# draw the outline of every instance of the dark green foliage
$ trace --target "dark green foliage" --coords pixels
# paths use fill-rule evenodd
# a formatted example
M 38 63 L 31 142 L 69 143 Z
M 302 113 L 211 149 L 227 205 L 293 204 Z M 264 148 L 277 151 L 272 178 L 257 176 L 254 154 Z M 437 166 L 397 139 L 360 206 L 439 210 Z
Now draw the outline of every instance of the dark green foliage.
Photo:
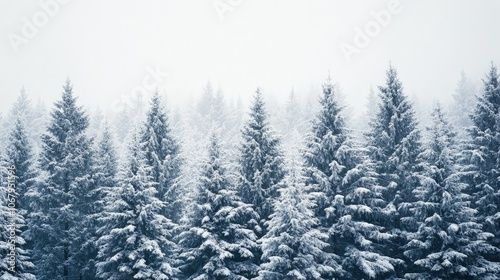
M 250 205 L 242 203 L 231 185 L 222 157 L 218 138 L 214 135 L 211 140 L 209 151 L 209 158 L 204 167 L 198 188 L 198 193 L 191 218 L 191 228 L 180 235 L 181 244 L 185 247 L 185 251 L 180 255 L 183 261 L 182 270 L 186 279 L 246 279 L 256 274 L 258 267 L 251 262 L 258 247 L 255 234 L 244 226 L 246 221 L 250 218 L 256 219 L 257 215 Z
M 55 103 L 51 116 L 51 121 L 46 132 L 42 137 L 43 147 L 40 162 L 44 184 L 39 187 L 33 198 L 34 209 L 30 216 L 34 225 L 30 230 L 34 241 L 33 254 L 38 279 L 62 279 L 71 275 L 86 275 L 87 280 L 94 276 L 85 274 L 90 270 L 85 267 L 89 260 L 79 258 L 86 236 L 86 230 L 93 223 L 89 218 L 93 209 L 92 193 L 94 189 L 91 176 L 92 170 L 92 145 L 85 133 L 88 123 L 88 119 L 82 109 L 76 105 L 76 99 L 73 95 L 71 83 L 67 80 L 63 90 L 62 99 Z
M 155 92 L 150 103 L 150 108 L 147 114 L 147 118 L 141 132 L 140 144 L 145 156 L 146 164 L 151 167 L 148 172 L 154 182 L 157 182 L 157 198 L 168 203 L 164 214 L 175 222 L 180 220 L 182 212 L 181 194 L 180 193 L 179 178 L 181 170 L 180 147 L 173 135 L 166 112 L 161 103 L 158 92 Z

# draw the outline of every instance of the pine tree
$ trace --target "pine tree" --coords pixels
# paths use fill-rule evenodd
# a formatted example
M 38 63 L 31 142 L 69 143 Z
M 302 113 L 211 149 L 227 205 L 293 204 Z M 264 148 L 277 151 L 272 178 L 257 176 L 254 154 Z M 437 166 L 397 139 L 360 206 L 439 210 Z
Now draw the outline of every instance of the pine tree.
M 250 117 L 242 130 L 242 141 L 238 163 L 238 194 L 243 202 L 252 206 L 257 215 L 255 218 L 251 217 L 242 223 L 244 227 L 253 231 L 257 238 L 263 237 L 267 232 L 265 224 L 268 220 L 273 211 L 273 206 L 274 202 L 279 196 L 278 190 L 285 175 L 284 162 L 279 139 L 273 134 L 268 123 L 268 118 L 261 92 L 258 88 L 251 108 Z M 258 266 L 261 261 L 261 253 L 259 249 L 253 252 L 252 262 Z M 247 277 L 250 278 L 257 276 L 257 270 L 254 275 Z
M 97 107 L 92 113 L 90 116 L 89 121 L 88 134 L 94 137 L 98 135 L 100 131 L 104 128 L 103 126 L 105 121 L 105 117 L 103 113 L 99 107 Z
M 282 129 L 285 136 L 285 140 L 289 134 L 293 132 L 295 129 L 299 129 L 303 127 L 302 123 L 301 114 L 301 109 L 297 100 L 297 98 L 293 88 L 292 89 L 285 105 L 282 120 Z
M 278 126 L 279 132 L 282 136 L 282 145 L 284 152 L 286 158 L 289 158 L 295 151 L 293 150 L 297 148 L 301 149 L 303 145 L 304 136 L 302 132 L 308 129 L 308 123 L 304 120 L 303 115 L 302 108 L 300 105 L 296 95 L 292 88 L 284 107 L 280 112 L 278 122 Z
M 284 179 L 284 187 L 279 190 L 280 198 L 274 202 L 274 211 L 267 223 L 267 232 L 261 241 L 263 254 L 261 268 L 258 279 L 330 279 L 340 268 L 335 256 L 324 251 L 328 244 L 328 235 L 317 229 L 318 220 L 314 216 L 312 209 L 315 206 L 311 195 L 306 194 L 305 189 L 304 179 L 301 175 L 301 165 L 296 161 L 293 168 Z
M 29 217 L 33 222 L 31 236 L 35 243 L 33 255 L 38 279 L 64 279 L 70 276 L 80 275 L 90 279 L 85 274 L 84 267 L 88 260 L 78 258 L 79 252 L 82 248 L 86 234 L 81 234 L 93 222 L 88 218 L 92 214 L 93 202 L 90 195 L 93 191 L 92 175 L 92 145 L 85 133 L 88 123 L 88 119 L 81 107 L 77 106 L 70 81 L 68 79 L 63 88 L 62 99 L 56 103 L 51 114 L 51 120 L 46 133 L 42 136 L 43 146 L 40 161 L 41 168 L 44 172 L 41 177 L 44 183 L 37 191 L 33 198 L 35 210 Z
M 201 97 L 197 105 L 197 109 L 201 117 L 207 117 L 211 113 L 213 109 L 212 104 L 213 106 L 214 94 L 212 85 L 209 80 L 203 89 L 203 92 Z
M 215 95 L 214 95 L 212 107 L 212 119 L 216 126 L 221 127 L 221 128 L 226 126 L 226 123 L 225 118 L 227 114 L 227 112 L 225 96 L 221 88 L 218 88 L 218 89 Z
M 182 204 L 180 201 L 180 187 L 178 183 L 181 170 L 180 147 L 173 135 L 166 112 L 161 103 L 158 92 L 155 92 L 152 98 L 149 111 L 141 135 L 141 148 L 145 154 L 146 164 L 151 167 L 149 170 L 152 180 L 157 183 L 158 192 L 156 197 L 166 202 L 165 215 L 175 222 L 178 222 L 182 213 Z
M 100 236 L 97 232 L 102 225 L 97 222 L 102 215 L 106 215 L 105 206 L 108 203 L 106 199 L 109 194 L 115 191 L 117 183 L 116 174 L 117 176 L 117 158 L 114 146 L 113 138 L 108 125 L 106 121 L 104 125 L 100 138 L 94 150 L 93 163 L 92 181 L 94 188 L 91 192 L 86 195 L 88 200 L 91 201 L 91 208 L 87 213 L 87 219 L 91 222 L 80 232 L 81 246 L 75 257 L 83 261 L 82 274 L 89 278 L 96 276 L 96 260 L 98 252 L 98 247 L 96 246 L 97 240 Z
M 403 200 L 412 196 L 407 193 L 412 190 L 406 186 L 408 175 L 410 175 L 412 166 L 417 162 L 417 156 L 421 152 L 420 133 L 417 127 L 417 123 L 412 106 L 407 97 L 403 92 L 402 85 L 397 76 L 397 71 L 391 66 L 387 72 L 387 78 L 386 85 L 379 87 L 381 94 L 381 102 L 378 113 L 371 123 L 372 129 L 367 135 L 368 143 L 370 146 L 370 157 L 375 163 L 376 170 L 380 175 L 379 182 L 393 190 L 388 193 L 389 201 L 393 200 L 397 192 Z
M 18 120 L 22 121 L 26 131 L 30 131 L 26 134 L 30 134 L 32 128 L 33 122 L 32 124 L 33 116 L 33 107 L 29 98 L 24 88 L 22 88 L 19 95 L 16 100 L 11 109 L 9 117 L 12 126 Z
M 412 191 L 419 183 L 420 174 L 418 168 L 419 161 L 418 156 L 421 152 L 420 133 L 413 108 L 407 97 L 403 92 L 402 84 L 398 78 L 396 69 L 391 66 L 387 72 L 386 85 L 379 87 L 381 101 L 378 112 L 371 124 L 372 129 L 367 135 L 370 159 L 373 163 L 374 169 L 377 174 L 378 185 L 382 186 L 382 197 L 386 204 L 383 209 L 384 217 L 381 221 L 380 225 L 386 228 L 392 236 L 391 241 L 387 243 L 383 254 L 398 259 L 405 259 L 400 247 L 404 245 L 408 231 L 413 231 L 418 227 L 418 223 L 410 208 L 415 199 Z M 402 269 L 396 269 L 397 274 L 401 274 Z
M 463 71 L 460 74 L 460 79 L 457 84 L 457 87 L 453 96 L 453 102 L 451 108 L 451 113 L 454 122 L 457 127 L 462 128 L 466 128 L 473 124 L 469 116 L 472 112 L 475 104 L 475 98 L 476 88 L 470 79 L 466 75 Z
M 11 203 L 16 204 L 15 198 L 17 194 L 14 188 L 10 188 L 7 179 L 6 182 L 2 182 L 2 187 L 0 190 L 0 231 L 0 252 L 2 255 L 2 259 L 0 262 L 0 279 L 10 280 L 25 279 L 35 279 L 35 276 L 31 273 L 33 269 L 33 263 L 31 262 L 30 251 L 26 248 L 27 245 L 23 236 L 23 232 L 26 228 L 26 222 L 22 214 L 14 207 L 9 206 Z M 15 175 L 15 170 L 8 167 L 7 172 L 13 171 Z
M 395 235 L 389 232 L 390 228 L 385 227 L 383 222 L 387 217 L 382 208 L 385 204 L 380 191 L 380 187 L 375 182 L 376 174 L 370 171 L 372 169 L 370 161 L 364 160 L 355 168 L 351 169 L 348 175 L 350 182 L 346 184 L 345 188 L 340 194 L 336 195 L 332 204 L 338 217 L 337 221 L 332 225 L 329 231 L 332 246 L 335 253 L 341 256 L 343 271 L 339 271 L 343 278 L 352 279 L 385 279 L 394 274 L 396 270 L 404 261 L 389 254 L 384 245 L 391 242 Z
M 240 169 L 240 180 L 239 191 L 244 203 L 252 204 L 260 217 L 259 226 L 262 230 L 260 237 L 264 234 L 263 224 L 272 212 L 273 204 L 278 195 L 277 189 L 285 174 L 283 160 L 282 152 L 279 147 L 280 143 L 279 139 L 274 135 L 269 126 L 264 103 L 260 90 L 258 89 L 254 98 L 253 104 L 251 108 L 250 117 L 242 131 L 242 135 L 243 141 L 240 150 L 240 157 L 239 161 Z
M 417 231 L 409 236 L 409 241 L 404 247 L 404 254 L 413 262 L 404 277 L 408 279 L 493 279 L 499 272 L 500 264 L 490 262 L 483 257 L 483 253 L 499 252 L 486 242 L 492 235 L 482 231 L 482 225 L 476 222 L 475 217 L 477 212 L 470 207 L 470 196 L 464 193 L 466 185 L 461 182 L 457 162 L 457 147 L 456 134 L 443 113 L 439 104 L 432 113 L 432 126 L 427 128 L 430 135 L 430 140 L 421 156 L 426 162 L 425 168 L 426 180 L 421 180 L 422 184 L 414 190 L 418 199 L 414 204 L 414 211 L 415 215 L 421 216 L 424 221 L 419 227 Z
M 380 207 L 383 202 L 375 184 L 375 174 L 370 171 L 371 165 L 363 156 L 365 151 L 359 148 L 351 139 L 342 114 L 342 108 L 338 103 L 335 88 L 329 79 L 323 86 L 323 95 L 320 101 L 321 108 L 313 124 L 312 134 L 308 137 L 307 146 L 304 155 L 306 166 L 305 173 L 309 190 L 314 195 L 317 205 L 315 209 L 315 217 L 319 218 L 322 231 L 329 233 L 329 250 L 342 258 L 342 268 L 335 272 L 340 277 L 360 278 L 381 276 L 394 271 L 394 265 L 401 261 L 383 255 L 378 248 L 388 237 L 384 232 L 384 227 L 373 223 L 382 216 Z
M 95 176 L 96 184 L 100 187 L 111 188 L 116 185 L 116 177 L 118 169 L 118 158 L 114 146 L 114 139 L 109 126 L 107 122 L 105 122 L 103 130 L 100 137 L 96 151 L 96 160 L 94 178 Z
M 209 80 L 203 88 L 201 96 L 196 102 L 191 102 L 195 105 L 191 109 L 189 113 L 189 122 L 192 129 L 193 129 L 203 137 L 210 134 L 211 131 L 216 127 L 222 127 L 222 123 L 223 111 L 221 111 L 223 108 L 223 95 L 220 88 L 216 94 L 210 81 Z
M 478 98 L 473 114 L 471 116 L 473 124 L 470 133 L 472 140 L 465 154 L 467 181 L 471 187 L 466 192 L 473 196 L 474 203 L 473 208 L 477 210 L 480 214 L 478 222 L 482 224 L 484 230 L 493 234 L 494 236 L 492 243 L 495 247 L 500 248 L 500 183 L 499 179 L 500 169 L 500 92 L 498 72 L 496 66 L 492 65 L 486 77 L 483 81 L 484 85 L 483 92 Z M 497 253 L 488 257 L 492 260 L 500 262 L 500 258 Z
M 34 117 L 33 124 L 34 129 L 32 139 L 34 139 L 34 155 L 37 160 L 41 152 L 42 142 L 41 136 L 45 131 L 46 127 L 48 126 L 49 116 L 47 109 L 44 103 L 39 99 L 34 107 L 34 111 L 33 113 Z
M 101 236 L 97 242 L 99 246 L 97 269 L 96 277 L 100 279 L 116 280 L 129 279 L 173 279 L 177 271 L 172 268 L 170 256 L 175 249 L 175 244 L 170 241 L 170 231 L 173 227 L 173 223 L 162 214 L 167 204 L 158 198 L 157 182 L 153 181 L 151 169 L 153 168 L 146 163 L 146 159 L 140 148 L 140 138 L 135 136 L 129 146 L 128 162 L 121 174 L 120 182 L 113 192 L 109 192 L 106 198 L 105 214 L 98 220 L 104 225 L 98 230 Z
M 358 118 L 359 126 L 360 130 L 355 130 L 354 133 L 356 134 L 357 138 L 362 139 L 363 134 L 366 134 L 370 129 L 370 120 L 377 114 L 379 101 L 380 101 L 373 88 L 371 85 L 367 99 L 364 107 L 365 109 L 364 113 Z
M 34 187 L 36 174 L 34 170 L 34 165 L 32 151 L 32 147 L 25 130 L 23 121 L 18 117 L 12 130 L 9 136 L 9 142 L 7 148 L 7 157 L 2 166 L 8 167 L 6 171 L 7 177 L 4 184 L 2 184 L 0 213 L 2 213 L 1 226 L 0 251 L 4 257 L 0 266 L 3 272 L 0 279 L 35 279 L 33 273 L 34 266 L 31 260 L 31 252 L 29 244 L 26 241 L 27 218 L 30 210 L 28 192 Z M 9 256 L 13 250 L 15 253 L 15 263 L 12 271 Z M 11 243 L 11 232 L 15 232 L 15 244 Z
M 306 168 L 305 173 L 307 178 L 306 182 L 315 197 L 316 205 L 315 216 L 319 219 L 322 226 L 327 227 L 331 226 L 335 221 L 334 210 L 332 206 L 335 195 L 340 194 L 342 182 L 347 172 L 356 165 L 354 162 L 343 162 L 351 159 L 346 157 L 351 150 L 344 119 L 340 113 L 342 108 L 338 105 L 333 84 L 329 79 L 323 86 L 323 95 L 320 101 L 321 109 L 313 123 L 312 133 L 308 138 L 304 155 Z
M 209 158 L 204 167 L 198 188 L 198 193 L 192 216 L 191 228 L 180 235 L 181 243 L 185 249 L 181 256 L 184 261 L 182 268 L 186 279 L 246 279 L 246 275 L 255 275 L 258 268 L 249 261 L 253 256 L 253 252 L 257 250 L 256 236 L 252 231 L 245 228 L 242 224 L 248 216 L 257 216 L 250 205 L 242 203 L 233 189 L 224 164 L 220 148 L 219 139 L 213 134 L 210 141 Z
M 36 164 L 34 160 L 33 145 L 27 134 L 23 121 L 19 118 L 18 118 L 9 136 L 9 142 L 6 150 L 7 160 L 10 166 L 14 166 L 17 174 L 16 179 L 16 189 L 19 196 L 17 199 L 19 207 L 28 213 L 31 201 L 27 193 L 32 190 L 36 182 L 37 173 L 35 169 L 36 168 Z
M 38 151 L 41 145 L 41 141 L 40 137 L 45 127 L 45 121 L 44 123 L 45 116 L 43 111 L 43 107 L 39 104 L 35 107 L 29 97 L 24 88 L 22 88 L 19 95 L 16 100 L 11 109 L 6 124 L 6 128 L 10 131 L 13 129 L 17 121 L 20 120 L 23 124 L 25 132 L 27 136 L 31 143 L 33 151 Z

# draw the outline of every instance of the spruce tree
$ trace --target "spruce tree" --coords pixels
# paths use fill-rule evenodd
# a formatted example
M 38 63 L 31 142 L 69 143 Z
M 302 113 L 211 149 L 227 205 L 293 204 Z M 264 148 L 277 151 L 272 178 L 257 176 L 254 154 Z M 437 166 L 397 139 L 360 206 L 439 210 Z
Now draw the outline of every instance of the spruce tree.
M 26 229 L 26 221 L 21 212 L 14 207 L 8 206 L 16 203 L 15 199 L 18 195 L 15 190 L 14 184 L 9 182 L 8 178 L 2 182 L 0 193 L 0 243 L 0 253 L 2 256 L 0 263 L 0 279 L 12 280 L 23 279 L 36 279 L 32 272 L 34 267 L 30 255 L 30 251 L 27 247 L 27 243 L 23 237 L 23 234 Z M 1 175 L 6 175 L 12 171 L 11 175 L 15 176 L 15 170 L 9 166 L 1 171 L 7 173 Z M 15 180 L 10 181 L 14 183 Z
M 381 191 L 385 206 L 383 210 L 384 218 L 380 220 L 380 225 L 386 228 L 391 237 L 390 241 L 385 243 L 384 254 L 397 259 L 405 259 L 400 247 L 404 245 L 407 233 L 416 229 L 418 223 L 410 208 L 415 199 L 412 191 L 419 183 L 419 161 L 418 156 L 421 152 L 421 139 L 418 125 L 412 105 L 403 91 L 402 84 L 399 80 L 396 69 L 390 66 L 387 72 L 386 84 L 379 87 L 380 97 L 379 111 L 371 123 L 372 130 L 367 134 L 369 157 L 377 174 L 377 184 L 382 187 Z M 396 269 L 398 276 L 402 273 L 402 269 Z
M 322 232 L 317 227 L 318 221 L 312 210 L 314 206 L 313 197 L 305 192 L 305 186 L 300 163 L 296 162 L 284 180 L 284 187 L 279 190 L 281 196 L 274 202 L 274 211 L 267 223 L 267 232 L 261 241 L 263 254 L 261 268 L 258 279 L 331 279 L 340 270 L 340 266 L 336 260 L 334 255 L 325 251 L 328 246 L 328 235 Z
M 300 130 L 304 129 L 305 125 L 302 118 L 302 111 L 293 88 L 289 94 L 286 102 L 281 114 L 280 123 L 281 134 L 283 134 L 283 142 L 288 142 L 293 145 L 300 139 L 293 139 L 293 134 L 295 130 Z
M 222 128 L 223 127 L 227 126 L 225 117 L 226 118 L 227 117 L 226 98 L 221 88 L 218 88 L 217 92 L 215 94 L 213 99 L 212 110 L 212 122 L 217 126 Z M 227 127 L 228 130 L 231 127 Z M 226 134 L 223 135 L 226 136 Z
M 31 229 L 34 242 L 33 255 L 38 279 L 65 279 L 71 276 L 81 276 L 89 279 L 84 270 L 87 260 L 78 257 L 86 236 L 81 233 L 93 223 L 89 218 L 92 213 L 93 202 L 90 198 L 94 187 L 91 176 L 92 172 L 92 144 L 85 134 L 88 123 L 88 119 L 82 108 L 77 106 L 70 81 L 68 79 L 64 86 L 61 100 L 55 103 L 51 116 L 51 121 L 46 132 L 42 137 L 43 146 L 40 158 L 40 166 L 43 172 L 41 176 L 44 183 L 37 190 L 33 199 L 35 208 L 29 217 L 34 221 Z
M 242 130 L 242 140 L 238 165 L 238 194 L 243 202 L 252 206 L 258 217 L 250 217 L 241 224 L 246 228 L 253 231 L 257 238 L 263 237 L 267 232 L 265 224 L 268 220 L 273 211 L 273 206 L 275 201 L 279 195 L 278 190 L 281 186 L 282 181 L 285 175 L 284 163 L 279 139 L 272 132 L 268 122 L 268 118 L 261 92 L 258 89 L 255 95 L 251 109 L 249 119 Z M 253 253 L 252 261 L 254 264 L 259 265 L 261 261 L 261 253 L 259 247 Z M 250 274 L 248 278 L 257 277 L 257 269 L 252 276 Z
M 309 123 L 304 120 L 303 109 L 298 100 L 297 96 L 292 87 L 292 89 L 283 108 L 279 113 L 277 121 L 279 132 L 281 136 L 283 150 L 285 158 L 290 158 L 298 150 L 302 149 L 304 144 L 304 131 L 309 130 Z
M 315 197 L 316 206 L 315 215 L 319 220 L 323 227 L 330 227 L 335 221 L 334 209 L 332 204 L 336 195 L 340 193 L 343 180 L 349 170 L 355 167 L 356 163 L 351 161 L 348 153 L 352 152 L 351 143 L 349 143 L 345 121 L 340 113 L 342 108 L 339 106 L 337 97 L 332 83 L 329 78 L 323 86 L 323 95 L 320 101 L 321 109 L 313 123 L 312 133 L 309 135 L 304 154 L 306 168 L 305 173 L 307 178 L 306 182 Z
M 470 186 L 467 193 L 473 196 L 474 207 L 479 213 L 479 218 L 478 222 L 482 224 L 484 230 L 494 235 L 492 243 L 495 247 L 500 248 L 500 183 L 499 179 L 500 171 L 500 92 L 498 72 L 496 66 L 492 65 L 483 82 L 484 86 L 482 94 L 478 97 L 474 111 L 471 117 L 473 124 L 471 128 L 470 133 L 472 140 L 466 153 L 464 153 L 466 166 L 463 170 L 467 172 L 467 182 Z M 500 262 L 500 258 L 498 254 L 494 254 L 488 257 L 495 261 Z
M 456 133 L 447 120 L 439 104 L 432 113 L 432 126 L 427 128 L 431 136 L 421 156 L 425 161 L 425 171 L 426 179 L 421 181 L 421 185 L 413 191 L 418 199 L 414 204 L 414 214 L 420 216 L 423 221 L 416 232 L 410 234 L 408 242 L 404 247 L 404 254 L 413 262 L 409 266 L 405 275 L 405 279 L 494 279 L 495 275 L 498 275 L 500 266 L 485 259 L 481 254 L 499 252 L 494 248 L 486 242 L 492 235 L 482 231 L 482 225 L 475 220 L 477 212 L 470 207 L 471 197 L 463 192 L 467 186 L 460 180 L 461 176 L 457 162 L 457 148 Z
M 24 123 L 19 115 L 9 136 L 9 140 L 6 152 L 6 161 L 2 162 L 2 166 L 7 168 L 6 173 L 1 175 L 7 175 L 2 186 L 0 211 L 2 214 L 1 224 L 2 232 L 0 240 L 0 248 L 3 258 L 0 266 L 4 272 L 0 275 L 0 279 L 35 279 L 34 273 L 34 266 L 31 259 L 31 255 L 30 244 L 26 243 L 28 220 L 28 216 L 30 212 L 29 204 L 31 203 L 28 193 L 36 185 L 36 174 L 34 167 L 32 149 L 32 145 L 25 130 Z M 10 264 L 10 255 L 13 250 L 15 253 L 15 262 L 13 271 Z M 10 242 L 12 239 L 11 232 L 15 232 L 14 245 Z
M 372 130 L 367 134 L 367 138 L 370 149 L 370 158 L 374 161 L 376 170 L 380 174 L 379 180 L 382 185 L 388 187 L 387 198 L 392 202 L 397 197 L 406 201 L 407 198 L 411 198 L 411 190 L 407 183 L 413 167 L 417 161 L 417 157 L 421 151 L 420 132 L 417 127 L 418 123 L 415 117 L 415 113 L 410 102 L 404 93 L 402 85 L 398 78 L 396 69 L 391 66 L 387 72 L 387 76 L 386 85 L 379 87 L 381 101 L 378 112 L 371 124 Z
M 114 192 L 117 182 L 116 178 L 117 172 L 117 157 L 114 148 L 113 138 L 108 125 L 105 123 L 101 134 L 94 150 L 93 162 L 92 183 L 94 187 L 86 196 L 92 208 L 88 210 L 86 218 L 89 222 L 84 229 L 81 230 L 80 235 L 81 243 L 80 248 L 75 257 L 83 262 L 82 274 L 87 278 L 94 278 L 96 274 L 96 260 L 98 252 L 97 241 L 100 236 L 97 232 L 102 225 L 98 222 L 99 218 L 106 214 L 105 210 L 105 206 L 108 202 L 107 197 L 110 193 Z
M 354 132 L 357 138 L 362 139 L 364 134 L 366 134 L 370 129 L 370 121 L 377 113 L 378 109 L 379 99 L 375 92 L 375 91 L 371 85 L 366 101 L 365 106 L 364 105 L 365 110 L 358 120 L 358 126 L 359 130 L 355 130 Z
M 259 235 L 262 236 L 265 232 L 263 224 L 272 212 L 273 204 L 278 195 L 277 189 L 285 174 L 283 158 L 279 140 L 271 130 L 268 122 L 268 118 L 262 95 L 259 89 L 258 89 L 254 98 L 249 118 L 242 131 L 242 144 L 240 148 L 239 169 L 240 176 L 239 191 L 244 203 L 252 204 L 259 216 L 258 226 L 262 229 Z
M 472 124 L 471 120 L 469 116 L 473 111 L 476 99 L 476 88 L 473 82 L 466 76 L 465 72 L 462 71 L 460 74 L 460 78 L 457 84 L 457 87 L 454 94 L 452 95 L 453 101 L 451 108 L 451 115 L 453 119 L 455 125 L 460 128 L 467 128 Z M 464 135 L 458 135 L 461 136 L 466 136 Z
M 22 209 L 28 214 L 30 208 L 31 200 L 29 197 L 29 192 L 34 190 L 34 186 L 36 183 L 37 172 L 36 171 L 36 163 L 34 159 L 33 148 L 33 144 L 26 131 L 24 123 L 20 118 L 18 118 L 9 136 L 9 142 L 6 151 L 7 161 L 10 165 L 15 167 L 16 173 L 16 189 L 19 195 L 17 199 L 18 205 L 18 209 Z
M 342 108 L 338 103 L 335 89 L 329 78 L 323 86 L 323 95 L 320 101 L 321 108 L 314 121 L 312 133 L 308 138 L 304 155 L 306 166 L 305 173 L 309 190 L 316 200 L 315 215 L 320 221 L 320 227 L 323 232 L 329 233 L 329 250 L 337 255 L 338 261 L 342 260 L 342 268 L 336 271 L 336 276 L 352 278 L 380 277 L 394 271 L 394 265 L 401 261 L 385 256 L 379 248 L 383 241 L 388 239 L 388 235 L 384 234 L 385 228 L 377 224 L 377 220 L 382 219 L 381 208 L 383 201 L 375 183 L 375 174 L 371 171 L 372 166 L 364 157 L 364 150 L 358 147 L 351 139 L 350 132 L 347 128 L 342 113 Z
M 153 174 L 144 154 L 140 149 L 140 140 L 137 135 L 129 145 L 128 159 L 126 165 L 121 173 L 118 185 L 113 192 L 109 192 L 106 197 L 106 203 L 105 214 L 100 217 L 99 222 L 104 225 L 97 231 L 101 236 L 98 240 L 99 250 L 96 277 L 100 279 L 116 280 L 127 279 L 173 279 L 177 271 L 171 267 L 172 260 L 170 258 L 176 247 L 174 243 L 170 241 L 170 231 L 173 227 L 173 223 L 163 215 L 166 203 L 158 198 L 158 182 L 154 181 L 151 174 Z
M 149 170 L 152 180 L 157 183 L 158 192 L 157 193 L 157 198 L 168 203 L 164 214 L 175 222 L 179 222 L 182 211 L 181 195 L 180 193 L 179 178 L 181 171 L 180 147 L 173 135 L 167 114 L 161 102 L 158 92 L 156 91 L 153 96 L 150 103 L 150 108 L 147 114 L 147 118 L 141 133 L 141 148 L 144 152 L 145 156 L 146 164 L 151 167 Z
M 180 235 L 180 244 L 185 248 L 180 256 L 183 261 L 181 268 L 184 273 L 184 279 L 245 279 L 249 275 L 255 275 L 258 267 L 250 261 L 253 256 L 253 252 L 257 250 L 256 236 L 253 232 L 245 228 L 242 224 L 248 217 L 257 216 L 250 205 L 242 203 L 234 190 L 226 170 L 218 138 L 213 134 L 211 138 L 209 150 L 209 158 L 204 167 L 198 187 L 198 192 L 191 219 L 192 220 L 190 229 Z
M 94 176 L 96 181 L 96 185 L 100 187 L 109 188 L 113 188 L 116 184 L 116 177 L 118 169 L 118 159 L 115 147 L 113 134 L 111 133 L 110 128 L 107 122 L 104 125 L 104 127 L 97 145 L 95 156 L 95 171 Z
M 13 181 L 7 181 L 14 187 L 10 188 L 6 185 L 5 203 L 1 202 L 3 206 L 7 206 L 10 198 L 11 200 L 13 195 L 15 200 L 14 205 L 15 212 L 13 218 L 9 213 L 7 221 L 14 219 L 16 226 L 16 263 L 15 274 L 6 270 L 5 275 L 1 279 L 8 278 L 7 275 L 16 277 L 11 279 L 35 279 L 34 273 L 34 266 L 31 259 L 32 251 L 33 237 L 29 235 L 31 207 L 32 199 L 30 196 L 37 184 L 37 177 L 36 166 L 33 153 L 33 144 L 25 129 L 26 118 L 19 114 L 16 119 L 9 136 L 9 140 L 7 145 L 5 166 L 10 166 L 8 172 L 13 172 Z M 2 233 L 8 233 L 10 230 L 6 230 Z M 2 254 L 4 257 L 8 254 Z
M 32 116 L 33 112 L 33 107 L 29 98 L 24 88 L 22 88 L 19 95 L 16 100 L 11 109 L 9 117 L 11 123 L 10 126 L 13 126 L 17 120 L 23 122 L 24 129 L 28 131 L 27 127 L 28 125 L 30 129 L 33 124 L 32 122 L 33 118 Z
M 40 102 L 33 106 L 32 102 L 24 88 L 22 88 L 16 100 L 11 109 L 6 122 L 6 128 L 10 131 L 13 129 L 17 120 L 21 120 L 23 124 L 26 133 L 31 142 L 33 152 L 39 152 L 41 145 L 41 134 L 43 133 L 46 126 L 46 118 L 43 106 Z M 38 156 L 36 153 L 35 158 Z

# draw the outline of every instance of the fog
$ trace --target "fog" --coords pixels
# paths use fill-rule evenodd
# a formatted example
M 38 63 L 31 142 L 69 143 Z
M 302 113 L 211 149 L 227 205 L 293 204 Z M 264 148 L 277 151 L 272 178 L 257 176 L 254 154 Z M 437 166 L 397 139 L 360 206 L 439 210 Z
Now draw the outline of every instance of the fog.
M 500 1 L 312 0 L 207 0 L 203 1 L 161 0 L 38 0 L 34 1 L 0 0 L 0 255 L 0 279 L 438 279 L 500 279 L 500 154 L 500 40 L 497 35 Z
M 500 4 L 496 1 L 316 1 L 250 1 L 238 0 L 182 1 L 58 1 L 53 0 L 31 1 L 2 0 L 0 4 L 0 56 L 1 112 L 5 114 L 23 86 L 32 100 L 42 100 L 49 106 L 59 97 L 63 83 L 69 76 L 81 103 L 90 108 L 100 107 L 104 111 L 114 110 L 129 97 L 156 87 L 167 96 L 171 107 L 181 106 L 201 93 L 208 80 L 230 97 L 247 100 L 260 86 L 265 95 L 282 102 L 293 88 L 301 96 L 319 96 L 321 85 L 328 75 L 341 88 L 347 102 L 357 113 L 363 110 L 369 90 L 383 84 L 389 62 L 397 68 L 407 94 L 426 104 L 439 100 L 449 102 L 462 70 L 478 84 L 492 61 L 500 63 L 500 40 L 493 33 Z

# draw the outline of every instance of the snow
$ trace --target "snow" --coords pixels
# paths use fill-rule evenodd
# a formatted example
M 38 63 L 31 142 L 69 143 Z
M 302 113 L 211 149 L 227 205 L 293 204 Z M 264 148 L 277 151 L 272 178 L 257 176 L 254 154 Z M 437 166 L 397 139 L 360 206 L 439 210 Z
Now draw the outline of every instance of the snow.
M 394 67 L 390 66 L 385 84 L 379 88 L 378 106 L 373 106 L 366 140 L 355 139 L 338 98 L 339 92 L 330 79 L 326 82 L 315 115 L 292 96 L 283 111 L 267 105 L 261 92 L 256 93 L 245 122 L 241 121 L 246 110 L 224 102 L 221 93 L 216 94 L 207 86 L 201 101 L 193 105 L 188 119 L 171 117 L 159 94 L 154 95 L 148 109 L 130 113 L 141 121 L 112 120 L 106 125 L 97 113 L 90 119 L 78 104 L 69 81 L 64 85 L 61 99 L 53 106 L 50 118 L 30 113 L 33 108 L 23 94 L 16 103 L 11 117 L 19 119 L 6 127 L 11 132 L 2 136 L 6 144 L 1 159 L 3 166 L 13 162 L 19 172 L 18 182 L 17 252 L 23 279 L 47 279 L 60 274 L 68 263 L 86 273 L 82 278 L 123 279 L 210 279 L 214 277 L 233 279 L 285 279 L 329 279 L 336 278 L 391 279 L 403 275 L 410 279 L 441 278 L 464 278 L 493 279 L 500 271 L 497 253 L 499 209 L 497 204 L 500 136 L 498 130 L 500 90 L 496 67 L 492 66 L 484 81 L 484 88 L 471 106 L 472 120 L 459 118 L 448 121 L 446 111 L 438 105 L 432 110 L 427 128 L 421 130 L 415 112 Z M 0 206 L 0 248 L 8 249 L 7 206 Z M 462 98 L 469 91 L 463 79 L 456 94 Z M 15 279 L 2 263 L 3 279 Z M 457 136 L 466 122 L 471 128 L 466 135 Z M 0 190 L 5 203 L 6 187 Z M 137 122 L 137 130 L 131 130 L 132 122 Z M 66 249 L 70 257 L 61 254 Z

